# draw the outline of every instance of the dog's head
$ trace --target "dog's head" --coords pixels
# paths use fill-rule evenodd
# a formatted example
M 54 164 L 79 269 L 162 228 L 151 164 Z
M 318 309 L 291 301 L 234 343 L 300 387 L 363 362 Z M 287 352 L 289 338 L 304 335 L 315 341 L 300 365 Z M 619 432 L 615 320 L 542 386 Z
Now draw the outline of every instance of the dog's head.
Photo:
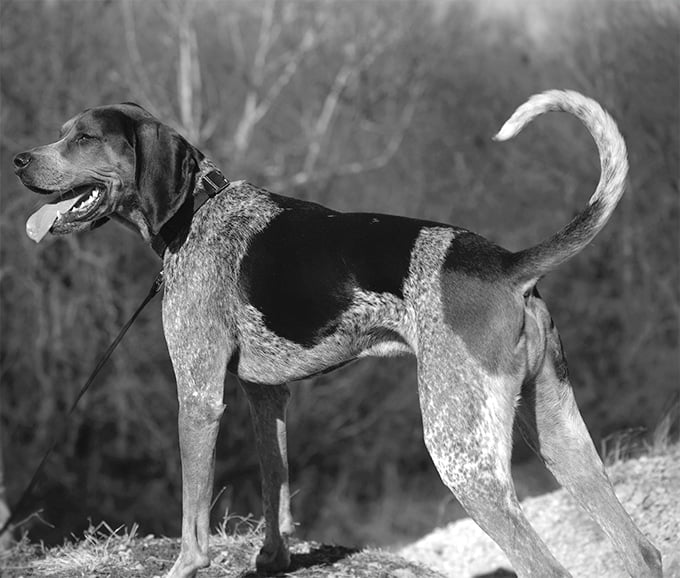
M 92 229 L 112 217 L 136 228 L 148 242 L 180 207 L 193 188 L 202 154 L 175 131 L 160 122 L 138 105 L 127 103 L 88 109 L 69 120 L 62 127 L 58 141 L 16 155 L 14 159 L 15 172 L 25 186 L 39 194 L 56 194 L 56 198 L 31 215 L 26 224 L 27 234 L 38 243 L 47 233 L 62 234 Z

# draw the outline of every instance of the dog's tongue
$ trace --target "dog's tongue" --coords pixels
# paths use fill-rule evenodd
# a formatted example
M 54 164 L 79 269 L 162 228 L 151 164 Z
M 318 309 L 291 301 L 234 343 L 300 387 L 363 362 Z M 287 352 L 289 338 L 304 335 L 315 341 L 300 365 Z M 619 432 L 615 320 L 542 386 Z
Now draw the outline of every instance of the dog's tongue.
M 80 198 L 80 196 L 75 196 L 77 197 L 68 199 L 55 203 L 45 205 L 30 216 L 26 223 L 26 233 L 34 242 L 39 243 L 49 231 L 60 213 L 64 213 L 73 207 Z

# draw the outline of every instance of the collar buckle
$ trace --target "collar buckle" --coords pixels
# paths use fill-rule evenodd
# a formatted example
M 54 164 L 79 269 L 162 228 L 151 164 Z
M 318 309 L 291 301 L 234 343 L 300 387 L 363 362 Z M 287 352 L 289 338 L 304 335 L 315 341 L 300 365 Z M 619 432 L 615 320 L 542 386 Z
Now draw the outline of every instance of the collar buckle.
M 211 198 L 229 186 L 230 182 L 219 170 L 216 169 L 209 172 L 209 173 L 202 177 L 201 182 L 204 190 Z

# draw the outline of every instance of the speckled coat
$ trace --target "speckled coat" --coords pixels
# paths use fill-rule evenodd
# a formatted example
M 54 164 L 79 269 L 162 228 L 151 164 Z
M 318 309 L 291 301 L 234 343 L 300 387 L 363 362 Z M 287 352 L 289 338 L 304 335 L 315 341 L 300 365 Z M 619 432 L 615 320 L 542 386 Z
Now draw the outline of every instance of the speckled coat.
M 169 577 L 188 577 L 208 565 L 209 513 L 213 482 L 215 440 L 222 414 L 225 372 L 231 371 L 239 377 L 250 404 L 262 472 L 266 534 L 256 565 L 260 571 L 283 572 L 291 561 L 286 537 L 295 530 L 290 510 L 285 422 L 289 382 L 331 370 L 360 357 L 409 353 L 417 356 L 419 392 L 426 444 L 441 477 L 475 521 L 499 544 L 520 576 L 568 576 L 524 516 L 515 494 L 509 467 L 515 417 L 527 439 L 557 478 L 610 536 L 631 576 L 661 576 L 660 554 L 637 529 L 616 498 L 575 403 L 559 336 L 535 285 L 542 276 L 584 248 L 604 226 L 624 191 L 627 168 L 625 145 L 612 119 L 594 101 L 569 91 L 553 91 L 535 96 L 519 108 L 497 135 L 498 141 L 511 138 L 536 116 L 555 109 L 575 114 L 594 136 L 602 166 L 601 179 L 587 207 L 562 230 L 535 246 L 513 254 L 466 230 L 448 225 L 387 215 L 341 212 L 267 192 L 244 182 L 235 182 L 195 211 L 195 195 L 214 166 L 196 149 L 137 105 L 125 104 L 87 110 L 65 124 L 59 142 L 16 155 L 15 168 L 25 185 L 38 192 L 67 191 L 56 205 L 43 208 L 29 220 L 29 234 L 37 241 L 48 232 L 60 234 L 93 228 L 112 218 L 136 229 L 148 243 L 165 237 L 163 325 L 177 380 L 183 483 L 182 549 Z

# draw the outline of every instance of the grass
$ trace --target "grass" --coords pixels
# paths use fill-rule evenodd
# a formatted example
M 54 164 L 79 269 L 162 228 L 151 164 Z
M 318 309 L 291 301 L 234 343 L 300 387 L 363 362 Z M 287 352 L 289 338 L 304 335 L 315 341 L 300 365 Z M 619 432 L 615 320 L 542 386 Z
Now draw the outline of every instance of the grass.
M 671 446 L 678 442 L 680 437 L 680 392 L 672 397 L 667 406 L 668 408 L 650 435 L 644 428 L 631 428 L 620 431 L 604 438 L 600 445 L 600 453 L 604 462 L 608 466 L 629 459 L 639 457 L 643 455 L 654 456 L 666 454 Z
M 113 528 L 104 522 L 88 527 L 81 538 L 74 536 L 61 546 L 48 548 L 41 544 L 30 544 L 26 536 L 8 552 L 0 555 L 0 567 L 3 577 L 53 576 L 57 577 L 132 576 L 148 576 L 161 575 L 168 570 L 179 552 L 179 540 L 152 536 L 138 536 L 138 528 L 136 524 L 129 529 L 125 527 Z M 221 524 L 211 542 L 213 562 L 211 569 L 205 576 L 216 576 L 233 575 L 236 570 L 243 570 L 254 556 L 262 538 L 262 523 L 241 519 L 231 519 Z M 226 532 L 227 524 L 236 528 L 236 532 Z
M 136 527 L 114 529 L 104 522 L 89 528 L 80 539 L 75 537 L 61 546 L 52 548 L 30 543 L 25 537 L 7 552 L 0 554 L 0 574 L 5 578 L 28 578 L 36 576 L 104 578 L 142 577 L 161 576 L 168 571 L 179 552 L 179 540 L 151 536 L 139 537 Z M 295 540 L 291 545 L 292 563 L 289 571 L 280 575 L 302 578 L 322 577 L 347 578 L 442 578 L 437 572 L 405 560 L 395 554 L 375 549 L 362 550 Z M 211 539 L 211 567 L 200 572 L 201 578 L 221 577 L 225 576 L 254 577 L 254 559 L 263 541 L 263 523 L 256 520 L 230 517 L 224 520 Z
M 96 526 L 90 526 L 81 540 L 58 548 L 52 555 L 36 562 L 34 566 L 36 570 L 42 572 L 47 575 L 68 572 L 84 575 L 89 575 L 97 571 L 117 568 L 123 566 L 133 570 L 142 569 L 139 564 L 135 563 L 131 548 L 137 532 L 136 524 L 129 530 L 123 527 L 114 530 L 107 523 L 103 522 Z
M 132 548 L 138 540 L 136 524 L 129 529 L 123 527 L 115 529 L 103 522 L 95 526 L 91 525 L 80 539 L 74 536 L 72 541 L 68 541 L 62 546 L 49 549 L 41 544 L 31 544 L 25 535 L 11 551 L 0 555 L 0 566 L 3 570 L 3 576 L 79 576 L 110 575 L 120 568 L 125 568 L 132 572 L 140 572 L 144 570 L 134 558 Z

